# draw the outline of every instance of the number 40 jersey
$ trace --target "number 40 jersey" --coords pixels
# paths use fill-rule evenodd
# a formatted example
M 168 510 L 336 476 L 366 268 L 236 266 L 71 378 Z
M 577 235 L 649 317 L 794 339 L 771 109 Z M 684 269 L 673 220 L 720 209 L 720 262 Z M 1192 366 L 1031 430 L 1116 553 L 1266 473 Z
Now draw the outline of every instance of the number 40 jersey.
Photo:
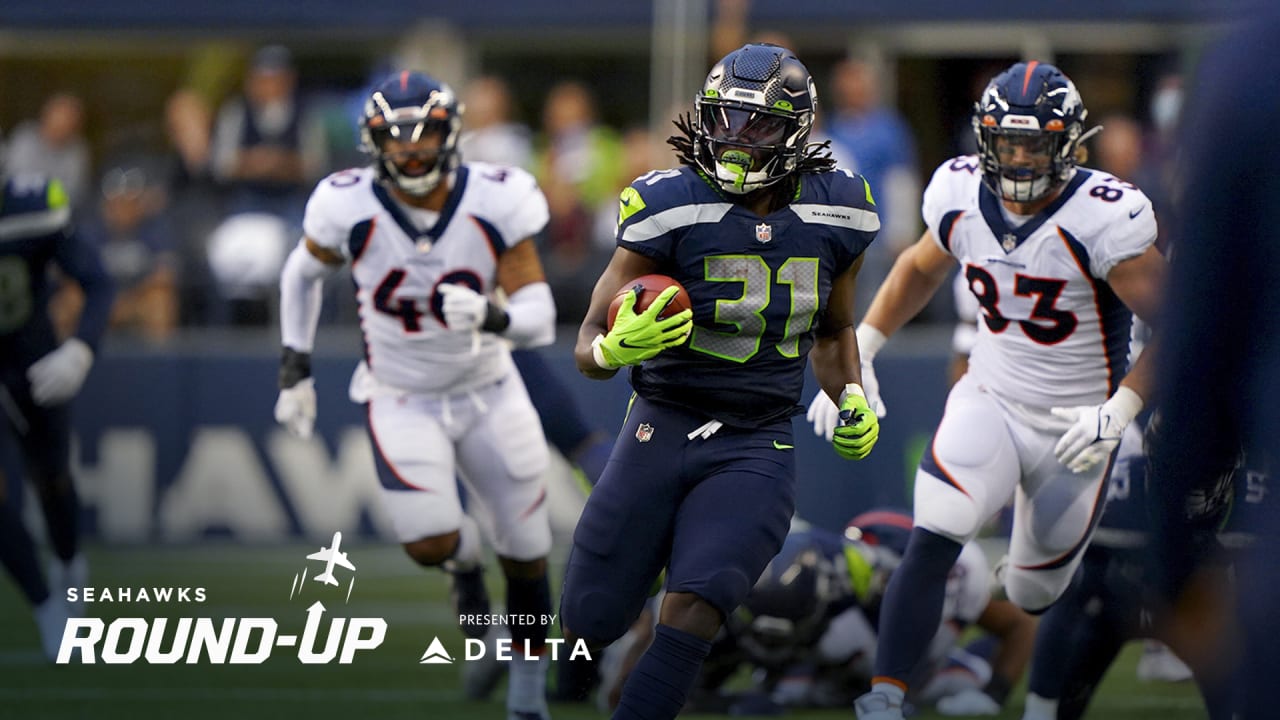
M 687 289 L 692 303 L 694 328 L 687 345 L 667 350 L 632 370 L 631 381 L 637 393 L 651 401 L 681 406 L 736 427 L 760 427 L 799 412 L 806 359 L 826 308 L 833 280 L 848 269 L 872 241 L 879 226 L 870 189 L 861 176 L 845 171 L 801 175 L 799 191 L 790 204 L 764 217 L 728 200 L 692 168 L 656 171 L 639 178 L 622 191 L 617 245 L 658 261 L 658 272 L 674 277 Z
M 548 219 L 547 202 L 531 175 L 520 169 L 469 162 L 457 168 L 448 198 L 440 214 L 414 210 L 400 203 L 377 181 L 372 167 L 340 171 L 319 182 L 307 205 L 303 229 L 310 239 L 350 260 L 368 366 L 378 383 L 406 391 L 426 393 L 463 392 L 499 381 L 512 366 L 507 341 L 491 333 L 450 330 L 444 323 L 439 285 L 459 282 L 486 296 L 495 292 L 497 259 L 510 247 L 542 230 Z
M 1149 199 L 1135 186 L 1098 171 L 1079 168 L 1056 199 L 1046 208 L 1030 218 L 1012 217 L 982 181 L 977 156 L 961 156 L 942 164 L 935 172 L 923 198 L 923 218 L 941 248 L 959 260 L 960 271 L 981 307 L 978 337 L 970 357 L 969 372 L 983 386 L 1000 397 L 1034 408 L 1100 404 L 1115 390 L 1127 370 L 1132 315 L 1111 289 L 1106 277 L 1119 262 L 1140 255 L 1155 242 L 1157 227 Z

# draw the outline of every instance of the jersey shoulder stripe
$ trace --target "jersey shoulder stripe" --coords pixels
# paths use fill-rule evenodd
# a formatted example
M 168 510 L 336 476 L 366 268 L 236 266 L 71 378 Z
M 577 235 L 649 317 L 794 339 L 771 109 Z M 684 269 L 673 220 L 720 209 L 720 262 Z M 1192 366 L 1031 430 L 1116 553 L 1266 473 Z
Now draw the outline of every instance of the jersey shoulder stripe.
M 51 235 L 69 228 L 72 220 L 68 196 L 59 181 L 38 176 L 19 176 L 10 179 L 5 183 L 0 203 L 0 241 L 24 239 Z

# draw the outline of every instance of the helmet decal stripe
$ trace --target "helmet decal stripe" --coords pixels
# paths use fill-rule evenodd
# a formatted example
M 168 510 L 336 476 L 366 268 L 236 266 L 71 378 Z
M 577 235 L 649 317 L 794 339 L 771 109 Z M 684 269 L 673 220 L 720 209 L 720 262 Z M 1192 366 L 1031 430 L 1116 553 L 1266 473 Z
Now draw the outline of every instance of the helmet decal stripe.
M 1034 73 L 1035 69 L 1039 64 L 1039 61 L 1031 60 L 1027 65 L 1023 81 L 1022 90 L 1022 94 L 1025 98 L 1027 94 L 1030 80 Z

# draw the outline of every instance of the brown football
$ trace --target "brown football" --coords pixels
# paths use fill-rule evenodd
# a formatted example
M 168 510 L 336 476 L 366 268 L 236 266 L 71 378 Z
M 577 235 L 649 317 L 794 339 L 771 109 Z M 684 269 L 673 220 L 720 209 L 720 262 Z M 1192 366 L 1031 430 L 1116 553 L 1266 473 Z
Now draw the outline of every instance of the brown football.
M 636 278 L 626 283 L 615 295 L 609 307 L 607 319 L 608 327 L 612 328 L 618 311 L 626 293 L 635 291 L 639 292 L 633 311 L 638 314 L 647 309 L 660 293 L 668 287 L 675 286 L 680 288 L 659 314 L 659 318 L 669 317 L 691 307 L 691 301 L 687 292 L 679 282 L 668 276 L 660 274 L 648 274 Z

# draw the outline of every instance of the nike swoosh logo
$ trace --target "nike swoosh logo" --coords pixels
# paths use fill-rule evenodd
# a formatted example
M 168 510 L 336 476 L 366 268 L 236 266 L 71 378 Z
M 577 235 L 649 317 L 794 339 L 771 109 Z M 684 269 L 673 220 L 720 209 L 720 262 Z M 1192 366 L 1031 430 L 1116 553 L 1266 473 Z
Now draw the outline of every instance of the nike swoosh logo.
M 621 205 L 630 207 L 631 203 L 631 200 L 629 196 L 624 198 L 620 198 Z
M 1129 218 L 1132 219 L 1136 218 L 1141 213 L 1145 206 L 1143 206 L 1129 213 Z
M 649 349 L 643 346 L 638 346 L 628 343 L 625 338 L 621 338 L 618 343 L 620 347 L 631 349 Z
M 774 439 L 773 444 L 774 449 L 783 450 L 793 449 L 795 447 L 793 445 L 781 443 Z

